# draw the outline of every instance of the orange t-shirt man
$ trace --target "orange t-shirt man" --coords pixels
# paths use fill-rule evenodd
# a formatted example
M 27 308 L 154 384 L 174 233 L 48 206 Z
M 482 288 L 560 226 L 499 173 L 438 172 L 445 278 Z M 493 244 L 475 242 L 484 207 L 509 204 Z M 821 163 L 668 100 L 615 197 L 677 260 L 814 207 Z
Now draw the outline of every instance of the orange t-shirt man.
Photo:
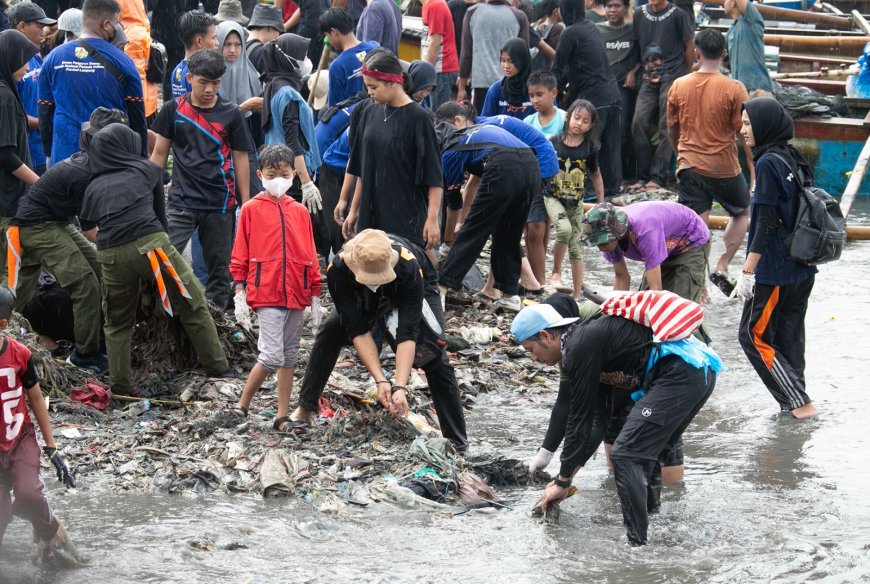
M 705 72 L 697 71 L 676 79 L 669 90 L 667 116 L 669 126 L 679 125 L 679 143 L 674 145 L 677 151 L 677 173 L 687 168 L 700 175 L 713 178 L 732 178 L 741 173 L 736 146 L 736 134 L 741 128 L 742 104 L 749 99 L 748 92 L 743 84 L 718 72 Z

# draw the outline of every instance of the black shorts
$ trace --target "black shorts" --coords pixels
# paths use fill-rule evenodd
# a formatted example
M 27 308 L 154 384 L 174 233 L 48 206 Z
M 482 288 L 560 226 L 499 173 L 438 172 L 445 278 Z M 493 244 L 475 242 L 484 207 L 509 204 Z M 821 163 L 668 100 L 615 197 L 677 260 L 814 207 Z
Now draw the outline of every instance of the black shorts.
M 742 212 L 748 208 L 750 203 L 750 196 L 746 182 L 742 175 L 729 178 L 715 178 L 703 176 L 689 169 L 682 169 L 678 174 L 677 189 L 680 203 L 690 208 L 698 214 L 708 212 L 711 208 L 714 200 L 720 203 L 727 213 L 732 217 Z

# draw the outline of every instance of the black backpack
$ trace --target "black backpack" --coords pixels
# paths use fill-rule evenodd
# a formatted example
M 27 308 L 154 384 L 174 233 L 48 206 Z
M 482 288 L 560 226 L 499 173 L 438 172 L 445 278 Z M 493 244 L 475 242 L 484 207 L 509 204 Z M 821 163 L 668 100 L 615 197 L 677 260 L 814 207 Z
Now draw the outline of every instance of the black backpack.
M 806 184 L 802 175 L 782 156 L 772 152 L 772 155 L 779 159 L 791 170 L 797 180 L 801 180 L 801 193 L 799 199 L 794 229 L 789 235 L 780 222 L 778 230 L 793 259 L 800 263 L 812 266 L 838 260 L 846 243 L 845 219 L 837 200 L 826 191 Z
M 153 40 L 149 52 L 149 57 L 145 77 L 147 82 L 155 84 L 162 84 L 166 73 L 167 59 L 166 51 L 163 45 Z

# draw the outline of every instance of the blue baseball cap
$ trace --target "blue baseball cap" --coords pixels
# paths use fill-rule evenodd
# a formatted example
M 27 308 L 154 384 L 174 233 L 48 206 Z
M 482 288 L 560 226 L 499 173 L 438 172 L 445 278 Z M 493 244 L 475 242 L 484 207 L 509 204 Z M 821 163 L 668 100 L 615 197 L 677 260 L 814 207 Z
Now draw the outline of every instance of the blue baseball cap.
M 554 307 L 548 304 L 539 304 L 523 308 L 514 319 L 511 325 L 511 333 L 517 343 L 522 342 L 546 329 L 566 326 L 580 320 L 576 317 L 568 318 L 562 317 Z

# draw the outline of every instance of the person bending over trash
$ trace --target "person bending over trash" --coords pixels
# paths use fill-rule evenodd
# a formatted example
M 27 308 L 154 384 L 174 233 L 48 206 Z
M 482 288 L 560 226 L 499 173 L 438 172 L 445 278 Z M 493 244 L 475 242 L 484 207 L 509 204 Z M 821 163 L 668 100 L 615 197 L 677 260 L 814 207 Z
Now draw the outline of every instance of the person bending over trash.
M 444 323 L 435 270 L 424 250 L 405 239 L 379 230 L 366 229 L 348 242 L 327 268 L 326 281 L 335 305 L 316 337 L 302 385 L 299 405 L 290 418 L 307 425 L 318 412 L 319 399 L 338 358 L 342 347 L 350 338 L 362 362 L 377 384 L 378 401 L 399 420 L 408 415 L 407 386 L 412 366 L 424 369 L 443 435 L 452 441 L 459 452 L 467 448 L 466 426 L 454 370 L 447 357 L 443 337 Z M 380 336 L 385 336 L 396 355 L 396 372 L 391 382 L 387 379 L 379 360 Z
M 251 328 L 251 308 L 256 311 L 259 325 L 258 358 L 248 377 L 242 395 L 232 411 L 245 418 L 253 396 L 271 373 L 277 372 L 278 406 L 273 428 L 280 432 L 291 430 L 293 425 L 288 415 L 294 373 L 303 324 L 303 309 L 310 304 L 315 324 L 320 315 L 321 276 L 313 236 L 312 224 L 308 209 L 286 194 L 295 179 L 294 153 L 286 144 L 265 145 L 260 152 L 261 170 L 256 172 L 266 189 L 242 207 L 230 265 L 230 272 L 234 282 L 236 319 L 240 325 Z
M 218 339 L 216 328 L 207 307 L 202 286 L 168 239 L 162 178 L 162 168 L 142 157 L 138 137 L 125 125 L 114 123 L 99 131 L 92 140 L 89 157 L 92 180 L 85 192 L 80 218 L 97 226 L 97 257 L 102 273 L 102 304 L 105 320 L 104 328 L 113 393 L 129 394 L 132 388 L 130 378 L 131 341 L 140 299 L 141 280 L 155 280 L 164 310 L 171 316 L 176 311 L 206 372 L 212 376 L 234 376 Z
M 41 269 L 46 269 L 69 295 L 72 303 L 76 347 L 67 361 L 79 367 L 90 369 L 98 373 L 104 373 L 108 366 L 105 355 L 100 351 L 103 319 L 100 304 L 100 270 L 94 246 L 68 220 L 79 215 L 85 191 L 91 179 L 88 150 L 93 136 L 104 127 L 112 123 L 127 123 L 126 113 L 101 107 L 92 112 L 89 122 L 83 123 L 80 138 L 81 150 L 65 160 L 54 164 L 20 200 L 17 213 L 7 231 L 7 261 L 9 287 L 16 297 L 15 307 L 20 313 L 34 294 Z M 86 222 L 82 226 L 87 232 L 94 227 Z
M 647 544 L 648 508 L 658 507 L 657 491 L 647 489 L 660 470 L 658 460 L 663 448 L 674 444 L 712 393 L 718 371 L 724 369 L 721 361 L 712 349 L 693 338 L 654 344 L 652 329 L 625 318 L 601 318 L 581 323 L 575 318 L 564 318 L 551 306 L 537 305 L 524 308 L 511 324 L 511 335 L 530 353 L 534 361 L 551 365 L 562 364 L 567 371 L 570 385 L 570 404 L 559 474 L 546 488 L 539 504 L 543 507 L 562 500 L 568 495 L 573 477 L 588 457 L 593 437 L 596 399 L 602 372 L 617 372 L 642 378 L 643 394 L 632 409 L 613 446 L 611 457 L 629 543 L 634 546 Z
M 45 444 L 43 451 L 55 467 L 58 479 L 68 488 L 76 486 L 66 464 L 58 452 L 53 436 L 48 413 L 31 354 L 27 347 L 4 334 L 0 336 L 0 550 L 6 529 L 14 515 L 31 522 L 34 534 L 42 543 L 42 560 L 55 561 L 62 565 L 78 562 L 75 550 L 68 542 L 63 528 L 52 512 L 45 494 L 45 486 L 40 476 L 39 448 L 29 410 L 32 410 Z M 0 287 L 0 332 L 8 327 L 15 299 L 9 290 Z M 10 497 L 14 494 L 14 503 Z
M 624 258 L 644 262 L 645 271 L 639 289 L 666 290 L 698 303 L 706 276 L 706 260 L 709 248 L 710 232 L 703 220 L 690 209 L 677 203 L 661 201 L 637 202 L 618 209 L 609 203 L 601 203 L 589 210 L 582 222 L 582 239 L 587 245 L 598 247 L 606 260 L 614 266 L 615 279 L 614 290 L 630 290 L 630 277 Z

